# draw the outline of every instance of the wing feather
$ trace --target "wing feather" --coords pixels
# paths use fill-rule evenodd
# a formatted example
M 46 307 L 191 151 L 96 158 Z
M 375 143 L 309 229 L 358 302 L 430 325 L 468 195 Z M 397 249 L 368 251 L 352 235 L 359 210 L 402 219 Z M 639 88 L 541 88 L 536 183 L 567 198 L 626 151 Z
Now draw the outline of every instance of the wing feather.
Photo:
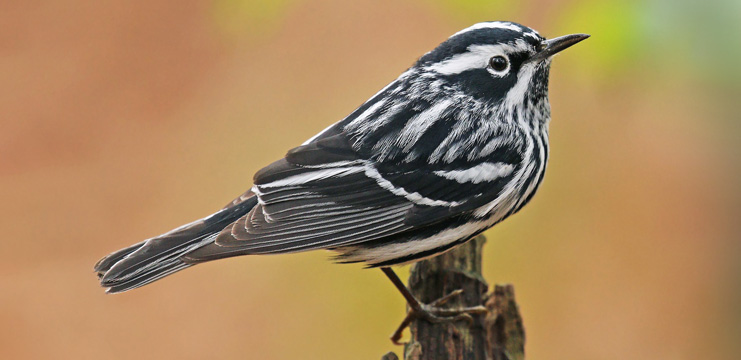
M 214 243 L 187 254 L 186 261 L 196 262 L 237 255 L 283 253 L 354 245 L 410 231 L 464 212 L 469 211 L 494 198 L 510 179 L 508 174 L 498 177 L 478 171 L 464 172 L 479 163 L 432 165 L 422 168 L 415 164 L 382 164 L 354 153 L 345 134 L 333 129 L 311 143 L 289 151 L 287 156 L 256 173 L 252 191 L 256 194 L 258 204 L 247 214 L 225 228 L 217 237 Z M 494 168 L 482 165 L 481 169 Z

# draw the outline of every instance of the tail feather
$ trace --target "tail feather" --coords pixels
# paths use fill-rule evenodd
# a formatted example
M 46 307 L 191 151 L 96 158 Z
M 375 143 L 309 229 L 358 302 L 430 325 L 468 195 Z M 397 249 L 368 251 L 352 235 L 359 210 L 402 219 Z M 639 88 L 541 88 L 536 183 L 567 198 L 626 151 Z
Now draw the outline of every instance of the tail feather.
M 105 274 L 113 265 L 121 260 L 144 245 L 146 241 L 144 241 L 130 246 L 112 253 L 99 260 L 94 266 L 94 270 L 98 275 L 99 278 L 102 278 Z
M 140 287 L 166 276 L 194 265 L 183 261 L 181 257 L 191 251 L 213 242 L 215 238 L 222 229 L 248 212 L 256 203 L 256 199 L 245 194 L 220 211 L 208 217 L 180 227 L 162 235 L 147 240 L 117 251 L 103 258 L 95 265 L 94 270 L 98 275 L 101 285 L 107 288 L 107 293 L 117 293 Z
M 194 265 L 184 263 L 175 258 L 161 263 L 156 267 L 125 280 L 121 280 L 109 285 L 103 285 L 107 287 L 106 293 L 119 293 L 143 286 L 160 279 L 166 276 Z
M 173 261 L 179 261 L 178 258 L 187 252 L 201 246 L 203 242 L 208 241 L 211 233 L 199 228 L 203 226 L 198 221 L 187 228 L 165 234 L 148 240 L 140 247 L 112 265 L 105 273 L 100 280 L 102 286 L 110 287 L 124 281 L 142 277 L 141 274 L 146 274 L 163 266 L 167 265 Z

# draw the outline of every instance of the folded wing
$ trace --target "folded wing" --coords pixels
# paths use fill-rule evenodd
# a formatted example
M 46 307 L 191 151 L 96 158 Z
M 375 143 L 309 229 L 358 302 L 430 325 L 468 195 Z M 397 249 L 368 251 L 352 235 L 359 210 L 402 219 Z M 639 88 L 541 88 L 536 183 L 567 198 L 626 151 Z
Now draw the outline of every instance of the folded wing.
M 463 169 L 456 170 L 450 166 L 421 168 L 408 164 L 383 164 L 364 157 L 353 151 L 347 136 L 341 132 L 331 131 L 318 140 L 290 151 L 285 158 L 273 163 L 256 174 L 252 191 L 257 199 L 257 205 L 247 214 L 223 230 L 212 244 L 200 248 L 184 256 L 185 261 L 193 263 L 246 254 L 262 254 L 283 253 L 348 246 L 391 236 L 398 236 L 427 225 L 469 212 L 482 204 L 495 198 L 513 172 L 515 165 L 482 162 L 454 165 Z

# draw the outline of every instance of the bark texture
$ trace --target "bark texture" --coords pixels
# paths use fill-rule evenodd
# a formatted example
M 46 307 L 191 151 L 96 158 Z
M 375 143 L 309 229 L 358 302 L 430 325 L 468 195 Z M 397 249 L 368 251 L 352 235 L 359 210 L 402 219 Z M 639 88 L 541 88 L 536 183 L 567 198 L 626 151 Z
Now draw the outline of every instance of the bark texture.
M 481 273 L 482 259 L 482 249 L 486 240 L 482 235 L 478 237 L 459 247 L 434 258 L 416 263 L 411 270 L 408 286 L 414 296 L 424 303 L 429 303 L 458 289 L 463 289 L 463 294 L 450 300 L 445 306 L 450 308 L 469 307 L 485 305 L 490 312 L 486 315 L 475 315 L 471 324 L 465 321 L 434 323 L 421 319 L 413 321 L 410 325 L 411 338 L 404 348 L 404 360 L 524 360 L 524 328 L 514 296 L 514 288 L 510 285 L 496 285 L 491 293 L 487 293 L 488 286 Z M 382 359 L 395 359 L 396 355 L 388 352 Z

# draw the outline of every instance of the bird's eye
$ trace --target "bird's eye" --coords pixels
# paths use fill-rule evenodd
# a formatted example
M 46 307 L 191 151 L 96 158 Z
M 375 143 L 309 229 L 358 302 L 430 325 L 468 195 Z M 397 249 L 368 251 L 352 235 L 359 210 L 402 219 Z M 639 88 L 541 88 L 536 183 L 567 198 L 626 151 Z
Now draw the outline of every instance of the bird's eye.
M 495 56 L 489 59 L 489 66 L 494 70 L 498 72 L 504 71 L 508 66 L 508 60 L 503 56 Z

